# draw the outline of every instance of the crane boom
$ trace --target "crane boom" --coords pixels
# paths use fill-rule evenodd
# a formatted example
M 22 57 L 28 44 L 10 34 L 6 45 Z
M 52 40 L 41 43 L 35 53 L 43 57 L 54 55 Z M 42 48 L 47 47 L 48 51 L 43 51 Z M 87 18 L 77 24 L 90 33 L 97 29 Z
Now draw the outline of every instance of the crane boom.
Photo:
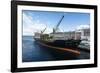
M 61 19 L 53 30 L 53 32 L 54 34 L 57 30 L 60 24 L 64 17 L 64 14 Z
M 46 28 L 42 31 L 41 30 L 42 35 L 46 29 Z

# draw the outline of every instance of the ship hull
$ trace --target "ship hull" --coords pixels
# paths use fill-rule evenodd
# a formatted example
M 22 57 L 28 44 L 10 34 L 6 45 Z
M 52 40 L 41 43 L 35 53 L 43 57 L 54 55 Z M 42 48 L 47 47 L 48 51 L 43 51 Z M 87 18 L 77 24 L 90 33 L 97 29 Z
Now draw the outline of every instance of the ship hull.
M 81 40 L 56 40 L 52 42 L 46 41 L 40 39 L 36 39 L 35 37 L 35 41 L 38 42 L 46 44 L 52 46 L 63 48 L 78 48 L 79 43 L 80 45 Z
M 39 47 L 40 46 L 43 48 L 47 48 L 45 49 L 49 50 L 53 52 L 57 52 L 59 54 L 67 55 L 69 57 L 73 57 L 71 58 L 75 57 L 74 58 L 80 55 L 80 51 L 77 47 L 77 46 L 79 42 L 80 44 L 80 40 L 75 41 L 77 40 L 66 40 L 68 41 L 62 40 L 58 40 L 51 42 L 44 41 L 39 39 L 35 39 L 35 41 L 38 45 L 39 43 Z M 74 44 L 76 44 L 77 42 L 77 45 Z M 74 42 L 73 43 L 73 41 L 74 41 Z M 72 45 L 73 44 L 75 45 Z

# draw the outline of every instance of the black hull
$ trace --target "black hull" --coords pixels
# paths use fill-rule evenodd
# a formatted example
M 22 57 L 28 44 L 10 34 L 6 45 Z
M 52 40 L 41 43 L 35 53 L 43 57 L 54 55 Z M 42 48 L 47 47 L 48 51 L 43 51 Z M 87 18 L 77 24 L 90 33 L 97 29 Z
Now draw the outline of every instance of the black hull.
M 49 42 L 38 39 L 35 39 L 35 42 L 41 46 L 41 47 L 46 48 L 46 49 L 51 51 L 51 50 L 55 52 L 57 52 L 64 55 L 64 54 L 68 54 L 72 56 L 72 54 L 75 58 L 77 56 L 75 55 L 80 55 L 80 51 L 77 47 L 77 45 L 74 45 L 72 46 L 72 43 L 77 44 L 75 43 L 80 43 L 80 40 L 76 41 L 78 42 L 74 41 L 76 42 L 70 41 L 68 40 L 67 42 L 71 42 L 66 45 L 65 44 L 67 43 L 63 40 L 58 40 L 53 42 Z M 69 45 L 70 43 L 71 45 Z
M 46 44 L 52 46 L 63 48 L 78 48 L 79 43 L 80 45 L 81 40 L 56 40 L 52 42 L 44 41 L 39 39 L 35 39 L 36 42 L 38 42 Z

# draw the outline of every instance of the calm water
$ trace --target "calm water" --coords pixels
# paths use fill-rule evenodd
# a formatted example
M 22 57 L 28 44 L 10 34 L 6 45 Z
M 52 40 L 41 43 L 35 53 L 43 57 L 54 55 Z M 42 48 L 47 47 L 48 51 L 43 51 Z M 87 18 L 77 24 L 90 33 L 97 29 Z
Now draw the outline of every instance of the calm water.
M 82 59 L 89 59 L 89 54 L 90 56 L 89 52 L 81 51 L 81 54 L 79 56 L 75 57 L 73 56 L 75 55 L 69 55 L 69 53 L 65 52 L 66 53 L 62 52 L 59 52 L 59 51 L 48 48 L 41 47 L 38 43 L 35 42 L 32 36 L 23 36 L 23 41 L 22 39 L 23 44 L 22 51 L 22 61 L 25 62 L 41 61 L 45 61 L 60 60 L 70 60 L 75 59 L 73 60 Z

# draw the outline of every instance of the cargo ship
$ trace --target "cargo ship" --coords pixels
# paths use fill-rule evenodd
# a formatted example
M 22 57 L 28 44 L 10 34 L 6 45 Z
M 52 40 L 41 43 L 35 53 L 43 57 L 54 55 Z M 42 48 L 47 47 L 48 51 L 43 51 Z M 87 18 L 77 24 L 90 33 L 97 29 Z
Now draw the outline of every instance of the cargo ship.
M 44 47 L 46 47 L 52 49 L 56 49 L 60 51 L 62 50 L 67 52 L 71 52 L 79 55 L 80 53 L 79 48 L 78 50 L 78 46 L 80 43 L 81 42 L 80 37 L 77 36 L 77 39 L 76 37 L 76 33 L 72 31 L 70 32 L 57 32 L 58 28 L 64 17 L 63 15 L 60 20 L 56 26 L 57 27 L 53 28 L 53 32 L 49 34 L 44 34 L 44 32 L 46 29 L 45 27 L 45 29 L 41 31 L 41 33 L 36 32 L 34 36 L 34 38 L 35 42 L 36 42 L 40 45 Z

